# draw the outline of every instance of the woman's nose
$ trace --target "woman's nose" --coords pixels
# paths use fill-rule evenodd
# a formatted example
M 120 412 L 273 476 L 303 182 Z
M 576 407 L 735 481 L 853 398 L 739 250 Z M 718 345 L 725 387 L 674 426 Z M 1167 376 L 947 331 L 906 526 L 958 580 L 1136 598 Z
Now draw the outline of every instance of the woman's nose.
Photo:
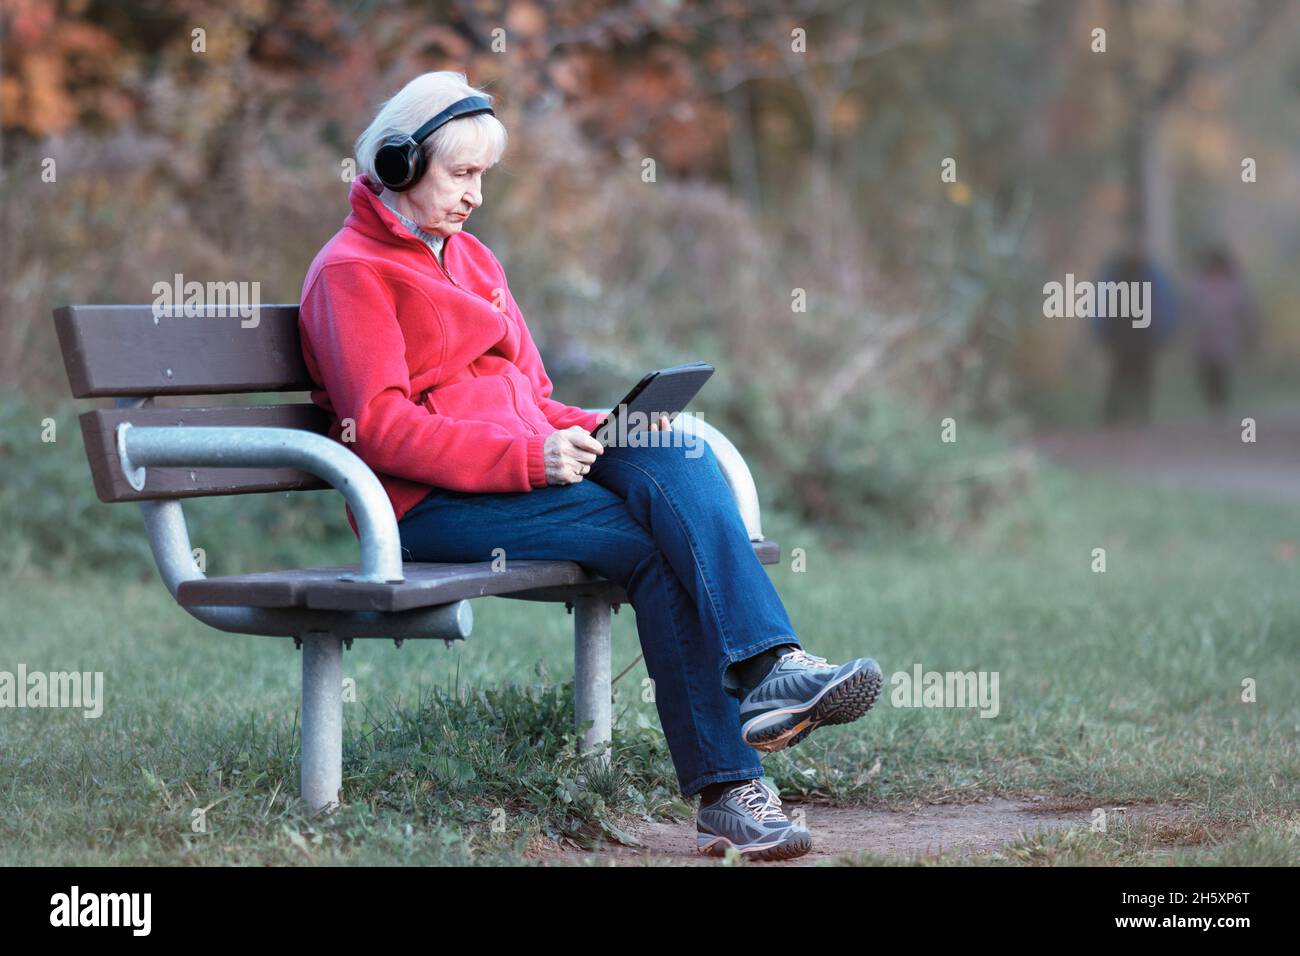
M 481 176 L 474 176 L 472 185 L 465 194 L 465 200 L 475 209 L 482 205 L 482 195 Z

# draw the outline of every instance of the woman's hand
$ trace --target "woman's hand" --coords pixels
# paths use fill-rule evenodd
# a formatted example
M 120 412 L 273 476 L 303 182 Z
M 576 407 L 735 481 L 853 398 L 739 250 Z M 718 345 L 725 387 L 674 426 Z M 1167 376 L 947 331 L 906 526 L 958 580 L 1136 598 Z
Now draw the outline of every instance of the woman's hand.
M 589 471 L 591 465 L 604 450 L 600 442 L 580 426 L 574 426 L 552 432 L 544 442 L 544 458 L 548 485 L 562 485 L 580 482 Z
M 670 424 L 668 416 L 662 413 L 657 423 L 651 423 L 649 426 L 649 430 L 654 431 L 666 431 L 670 430 Z

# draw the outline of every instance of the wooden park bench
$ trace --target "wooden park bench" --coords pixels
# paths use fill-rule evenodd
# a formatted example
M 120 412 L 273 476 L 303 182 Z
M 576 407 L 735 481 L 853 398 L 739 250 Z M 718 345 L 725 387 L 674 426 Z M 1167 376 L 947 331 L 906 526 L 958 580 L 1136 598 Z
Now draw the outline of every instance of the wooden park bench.
M 262 306 L 256 323 L 241 318 L 234 307 L 204 308 L 199 316 L 157 315 L 150 305 L 72 305 L 55 310 L 54 318 L 72 393 L 76 398 L 115 398 L 115 407 L 84 412 L 80 424 L 96 492 L 103 502 L 138 501 L 160 577 L 179 605 L 205 624 L 230 633 L 292 637 L 302 651 L 301 796 L 314 810 L 339 802 L 342 777 L 342 650 L 359 638 L 464 640 L 472 629 L 471 600 L 487 596 L 563 603 L 575 617 L 575 708 L 582 752 L 596 751 L 607 761 L 611 728 L 611 611 L 628 600 L 622 587 L 567 560 L 508 560 L 503 571 L 490 563 L 404 563 L 394 513 L 377 477 L 351 450 L 327 437 L 327 416 L 301 395 L 293 403 L 219 406 L 155 404 L 155 397 L 308 392 L 313 386 L 301 356 L 296 305 Z M 306 568 L 208 578 L 197 566 L 183 512 L 183 498 L 313 490 L 330 487 L 342 493 L 358 522 L 360 559 L 356 566 Z M 741 455 L 718 429 L 685 415 L 676 423 L 709 443 L 730 485 L 757 555 L 765 565 L 779 561 L 779 546 L 762 536 L 756 487 Z

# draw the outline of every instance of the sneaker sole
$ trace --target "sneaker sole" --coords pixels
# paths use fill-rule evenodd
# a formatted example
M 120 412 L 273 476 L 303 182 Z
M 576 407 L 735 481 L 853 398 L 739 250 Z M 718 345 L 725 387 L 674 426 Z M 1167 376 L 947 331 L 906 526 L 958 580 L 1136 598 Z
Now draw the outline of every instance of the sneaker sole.
M 869 711 L 878 698 L 883 682 L 883 675 L 878 666 L 862 668 L 822 694 L 812 702 L 799 709 L 789 709 L 755 718 L 759 721 L 783 720 L 806 709 L 806 716 L 791 726 L 753 729 L 745 728 L 743 738 L 748 745 L 763 752 L 776 752 L 799 743 L 822 724 L 846 724 L 861 718 Z
M 812 849 L 811 834 L 805 830 L 793 831 L 792 836 L 777 843 L 760 845 L 746 848 L 738 846 L 725 837 L 707 834 L 699 834 L 697 838 L 697 851 L 706 855 L 718 857 L 724 856 L 728 848 L 735 848 L 747 859 L 758 861 L 778 861 L 791 859 L 804 855 Z

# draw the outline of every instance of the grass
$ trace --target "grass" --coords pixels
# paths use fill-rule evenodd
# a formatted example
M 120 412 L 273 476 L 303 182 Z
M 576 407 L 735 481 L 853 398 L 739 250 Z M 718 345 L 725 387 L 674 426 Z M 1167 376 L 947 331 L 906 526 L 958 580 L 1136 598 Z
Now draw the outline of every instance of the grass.
M 1100 835 L 1076 830 L 1027 836 L 985 862 L 1009 865 L 1299 862 L 1300 611 L 1291 509 L 1044 470 L 1027 494 L 960 539 L 888 534 L 844 548 L 773 515 L 766 530 L 782 544 L 785 563 L 770 570 L 807 648 L 832 659 L 870 653 L 886 671 L 997 671 L 1001 713 L 985 720 L 972 710 L 893 707 L 889 696 L 860 724 L 820 730 L 798 748 L 764 758 L 767 773 L 787 797 L 885 809 L 1036 794 L 1077 806 L 1163 803 L 1184 808 L 1178 824 L 1125 824 Z M 499 600 L 477 601 L 474 634 L 465 645 L 358 641 L 344 659 L 357 699 L 345 705 L 345 808 L 324 820 L 310 817 L 296 798 L 298 656 L 286 640 L 218 634 L 186 617 L 156 582 L 102 560 L 102 546 L 93 560 L 43 570 L 29 554 L 0 599 L 0 669 L 103 671 L 106 709 L 98 720 L 61 710 L 0 710 L 0 863 L 128 864 L 393 863 L 532 863 L 544 839 L 618 838 L 636 816 L 687 818 L 653 707 L 640 699 L 641 662 L 616 684 L 615 760 L 610 772 L 588 776 L 572 756 L 571 621 L 561 606 Z M 615 674 L 638 656 L 634 621 L 627 607 L 614 620 Z M 196 536 L 228 514 L 214 503 L 197 521 Z M 1106 573 L 1091 571 L 1093 548 L 1106 548 Z M 794 547 L 804 548 L 806 571 L 789 566 Z M 1256 702 L 1241 701 L 1245 679 L 1256 681 Z M 966 863 L 951 854 L 928 862 Z

